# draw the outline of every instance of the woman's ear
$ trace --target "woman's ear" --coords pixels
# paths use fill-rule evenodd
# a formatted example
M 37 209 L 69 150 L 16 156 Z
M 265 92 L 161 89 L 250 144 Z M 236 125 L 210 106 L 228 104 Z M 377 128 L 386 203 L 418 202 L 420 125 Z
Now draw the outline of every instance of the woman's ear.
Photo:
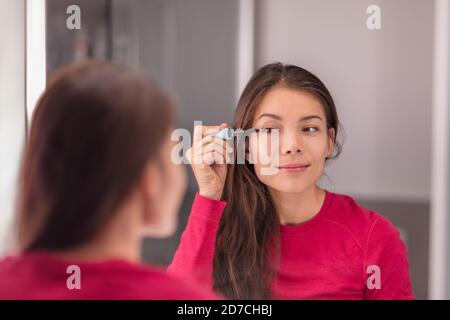
M 326 156 L 328 158 L 332 156 L 333 151 L 334 147 L 335 135 L 335 129 L 333 128 L 329 128 L 328 131 L 328 142 Z

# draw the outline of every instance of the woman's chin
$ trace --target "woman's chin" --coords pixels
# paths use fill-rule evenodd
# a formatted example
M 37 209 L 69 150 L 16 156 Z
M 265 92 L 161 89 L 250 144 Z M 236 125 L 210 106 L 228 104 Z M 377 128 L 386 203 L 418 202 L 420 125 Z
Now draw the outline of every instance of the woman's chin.
M 277 192 L 288 193 L 301 193 L 308 189 L 308 186 L 307 186 L 302 183 L 298 183 L 300 182 L 295 183 L 284 181 L 283 183 L 277 184 L 268 185 L 269 188 Z

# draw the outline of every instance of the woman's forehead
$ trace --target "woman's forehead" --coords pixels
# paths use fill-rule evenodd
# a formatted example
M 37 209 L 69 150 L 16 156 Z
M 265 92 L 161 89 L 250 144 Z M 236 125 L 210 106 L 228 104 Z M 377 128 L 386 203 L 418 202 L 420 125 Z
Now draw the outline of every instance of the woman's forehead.
M 304 90 L 293 89 L 284 87 L 277 87 L 268 91 L 263 98 L 256 109 L 254 117 L 254 121 L 272 118 L 279 121 L 300 119 L 306 116 L 316 115 L 323 119 L 325 118 L 324 109 L 319 99 L 312 94 Z M 265 115 L 273 115 L 278 117 L 271 117 Z

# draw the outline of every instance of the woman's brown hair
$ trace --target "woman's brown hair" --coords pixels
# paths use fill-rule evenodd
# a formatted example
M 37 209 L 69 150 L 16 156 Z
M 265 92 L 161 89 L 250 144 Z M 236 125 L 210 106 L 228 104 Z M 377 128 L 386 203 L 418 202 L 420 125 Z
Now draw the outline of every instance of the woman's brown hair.
M 247 163 L 243 165 L 237 165 L 236 161 L 229 166 L 223 195 L 223 199 L 228 202 L 220 222 L 218 233 L 216 239 L 213 263 L 213 281 L 214 289 L 226 297 L 232 299 L 271 299 L 271 285 L 275 275 L 275 266 L 277 262 L 279 253 L 279 219 L 267 188 L 256 176 L 253 165 Z M 313 74 L 306 70 L 293 65 L 284 65 L 280 63 L 273 63 L 260 68 L 252 77 L 243 92 L 238 103 L 232 127 L 247 129 L 251 127 L 258 105 L 266 93 L 275 86 L 285 86 L 290 88 L 307 92 L 315 96 L 321 101 L 326 117 L 328 129 L 332 128 L 336 131 L 333 137 L 335 152 L 331 158 L 335 158 L 341 153 L 341 144 L 335 139 L 338 133 L 339 123 L 334 102 L 331 95 L 323 83 Z
M 170 101 L 151 80 L 143 75 L 103 61 L 89 60 L 62 68 L 50 79 L 48 87 L 37 104 L 22 162 L 19 184 L 17 222 L 19 246 L 21 250 L 59 250 L 79 246 L 91 240 L 112 217 L 111 216 L 137 183 L 146 165 L 157 156 L 170 127 L 172 119 Z

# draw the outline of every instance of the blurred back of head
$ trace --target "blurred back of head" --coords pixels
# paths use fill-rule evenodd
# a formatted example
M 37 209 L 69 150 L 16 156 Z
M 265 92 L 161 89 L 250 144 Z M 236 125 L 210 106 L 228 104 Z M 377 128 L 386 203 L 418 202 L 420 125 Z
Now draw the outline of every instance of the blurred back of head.
M 171 126 L 171 104 L 169 98 L 149 79 L 142 75 L 102 61 L 86 61 L 62 68 L 53 75 L 46 90 L 39 101 L 34 114 L 22 164 L 19 187 L 17 212 L 18 242 L 21 250 L 59 250 L 81 245 L 93 238 L 112 217 L 111 216 L 137 183 L 146 165 L 158 155 Z

